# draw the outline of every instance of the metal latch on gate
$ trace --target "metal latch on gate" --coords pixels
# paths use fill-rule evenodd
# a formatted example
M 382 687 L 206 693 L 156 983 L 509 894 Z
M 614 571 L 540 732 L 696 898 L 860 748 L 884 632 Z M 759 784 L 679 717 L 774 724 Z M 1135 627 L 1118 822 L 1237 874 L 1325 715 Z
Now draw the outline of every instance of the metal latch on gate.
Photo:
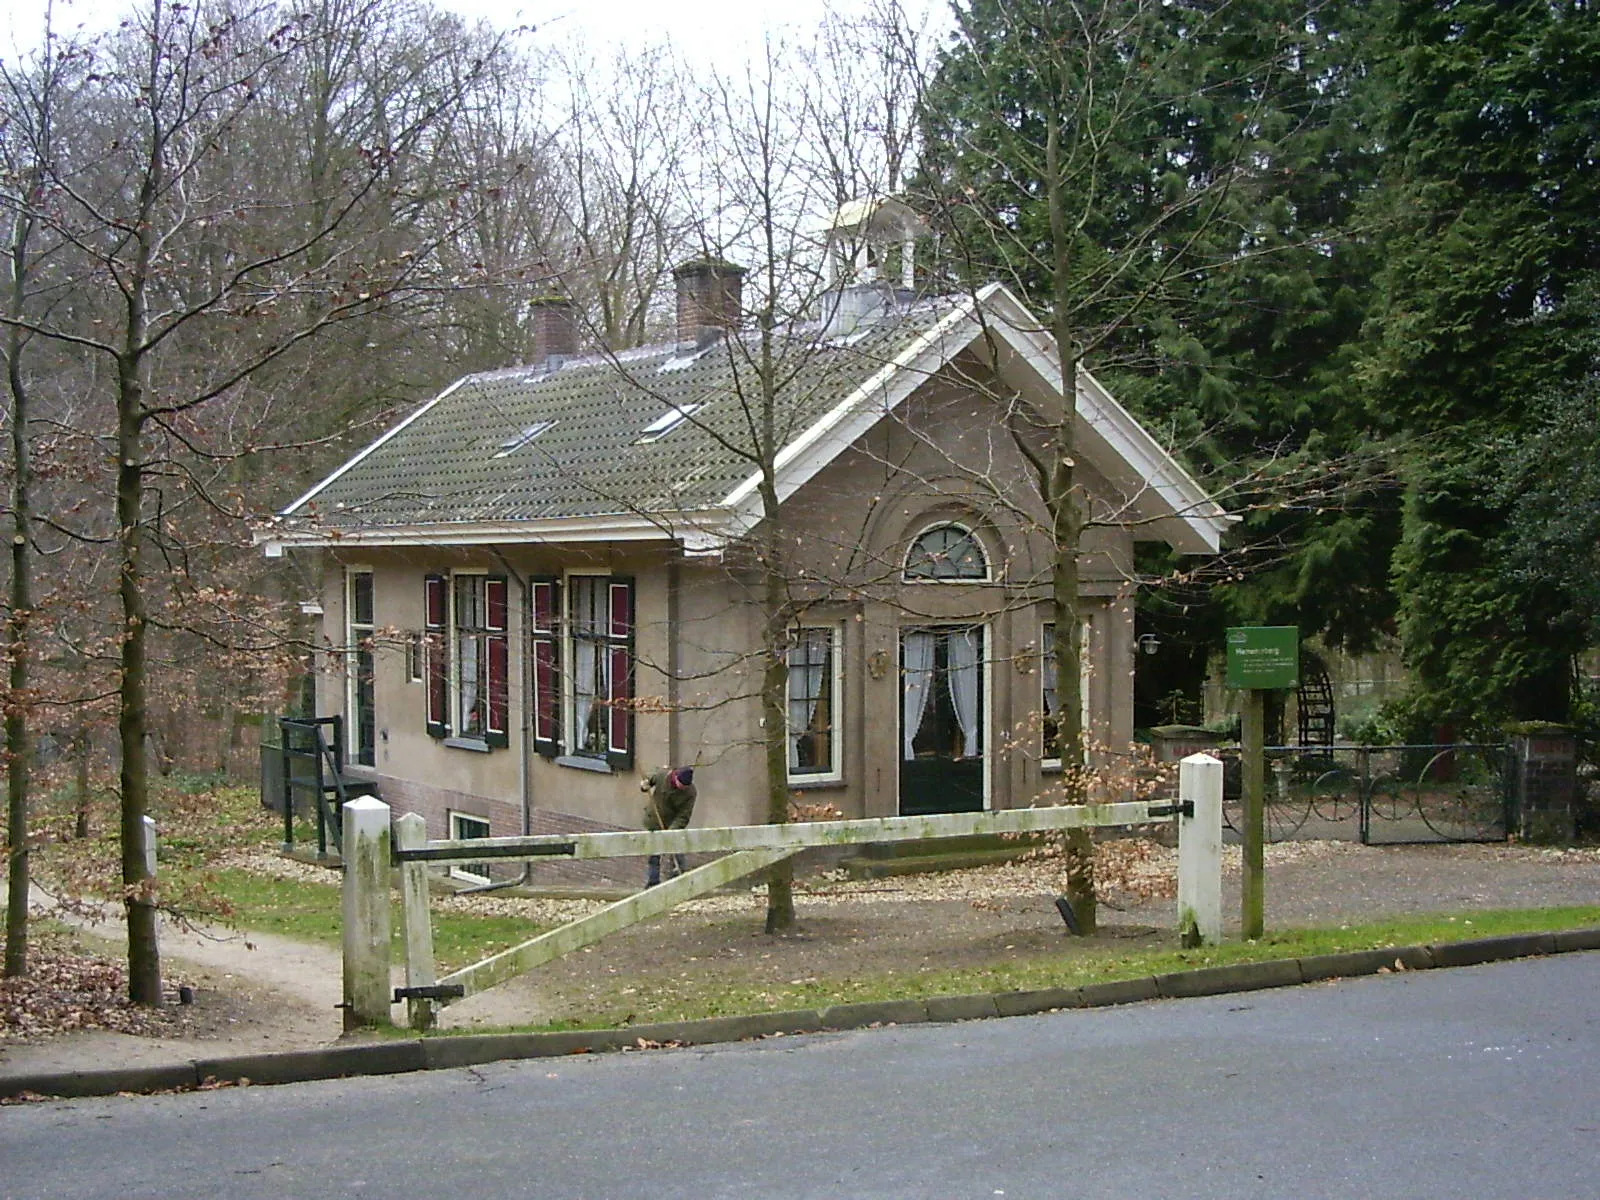
M 1159 805 L 1152 804 L 1147 807 L 1147 816 L 1151 818 L 1178 816 L 1194 818 L 1194 804 L 1191 799 L 1178 802 Z
M 397 987 L 393 989 L 393 1003 L 397 1004 L 409 999 L 432 1000 L 464 999 L 465 987 L 461 983 L 412 987 Z

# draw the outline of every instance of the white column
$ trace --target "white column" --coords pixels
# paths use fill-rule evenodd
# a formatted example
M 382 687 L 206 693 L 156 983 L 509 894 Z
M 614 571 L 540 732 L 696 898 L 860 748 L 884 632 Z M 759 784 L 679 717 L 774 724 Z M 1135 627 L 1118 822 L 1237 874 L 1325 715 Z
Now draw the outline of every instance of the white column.
M 430 987 L 437 983 L 429 905 L 428 867 L 426 863 L 408 861 L 401 864 L 402 917 L 406 949 L 405 978 L 407 988 Z M 399 817 L 395 823 L 396 846 L 401 850 L 422 848 L 427 840 L 425 819 L 420 815 L 413 813 Z M 412 999 L 408 1001 L 407 1017 L 409 1026 L 420 1031 L 433 1025 L 439 1005 L 436 1001 Z
M 1220 941 L 1222 936 L 1222 904 L 1221 871 L 1223 764 L 1219 759 L 1200 752 L 1180 761 L 1179 780 L 1179 801 L 1193 804 L 1193 816 L 1179 816 L 1178 912 L 1181 941 L 1186 948 Z
M 373 797 L 362 797 L 343 805 L 343 977 L 344 1023 L 346 1029 L 390 1023 L 390 947 L 389 874 L 391 857 L 390 807 Z

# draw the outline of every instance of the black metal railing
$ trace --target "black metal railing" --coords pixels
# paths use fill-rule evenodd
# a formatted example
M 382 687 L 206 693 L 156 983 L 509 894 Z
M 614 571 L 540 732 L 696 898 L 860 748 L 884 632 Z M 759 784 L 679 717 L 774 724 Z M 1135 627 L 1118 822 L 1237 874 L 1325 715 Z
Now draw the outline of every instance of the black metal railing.
M 331 846 L 335 853 L 342 851 L 342 815 L 344 802 L 359 796 L 376 794 L 376 787 L 371 781 L 348 779 L 342 769 L 345 760 L 344 721 L 340 715 L 311 718 L 279 718 L 284 821 L 284 849 L 293 849 L 296 812 L 310 807 L 315 816 L 318 857 L 327 858 Z
M 1346 838 L 1366 844 L 1503 841 L 1516 824 L 1514 763 L 1509 745 L 1459 744 L 1363 746 L 1284 746 L 1267 748 L 1264 811 L 1267 841 L 1282 841 L 1297 837 Z M 1216 751 L 1225 761 L 1224 821 L 1237 831 L 1242 825 L 1238 747 L 1225 747 Z

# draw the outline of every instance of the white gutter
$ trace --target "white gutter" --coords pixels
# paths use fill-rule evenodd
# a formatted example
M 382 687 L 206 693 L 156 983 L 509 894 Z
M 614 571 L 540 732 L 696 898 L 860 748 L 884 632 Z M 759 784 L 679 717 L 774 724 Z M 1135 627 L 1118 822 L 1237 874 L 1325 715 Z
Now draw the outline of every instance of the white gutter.
M 335 547 L 406 547 L 480 545 L 523 545 L 562 542 L 680 542 L 686 549 L 703 552 L 720 548 L 728 536 L 728 514 L 714 509 L 653 520 L 643 516 L 544 519 L 535 521 L 413 525 L 345 529 L 337 528 L 274 529 L 257 533 L 255 540 L 268 558 L 281 557 L 285 549 Z

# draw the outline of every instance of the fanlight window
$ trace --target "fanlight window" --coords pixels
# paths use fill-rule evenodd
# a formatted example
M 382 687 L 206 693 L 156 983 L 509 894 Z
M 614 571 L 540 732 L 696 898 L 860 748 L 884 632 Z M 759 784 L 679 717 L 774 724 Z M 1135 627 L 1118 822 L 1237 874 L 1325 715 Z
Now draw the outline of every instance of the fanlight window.
M 988 578 L 988 566 L 981 545 L 970 531 L 954 524 L 937 526 L 919 535 L 912 544 L 906 559 L 904 575 L 907 580 L 983 580 Z

